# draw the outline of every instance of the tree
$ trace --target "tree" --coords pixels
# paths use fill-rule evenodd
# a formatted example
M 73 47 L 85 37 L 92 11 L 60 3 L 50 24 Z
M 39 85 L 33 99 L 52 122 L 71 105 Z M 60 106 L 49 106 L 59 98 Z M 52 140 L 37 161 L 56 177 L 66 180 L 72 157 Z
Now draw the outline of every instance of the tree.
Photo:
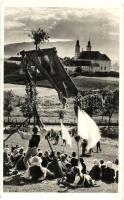
M 38 45 L 41 44 L 46 41 L 49 41 L 49 37 L 50 38 L 48 33 L 42 29 L 40 28 L 37 30 L 32 30 L 30 35 L 29 33 L 29 37 L 33 39 L 34 40 L 34 44 L 36 48 L 37 51 L 38 49 Z
M 76 67 L 75 72 L 80 73 L 82 72 L 82 70 L 81 66 L 77 66 L 79 67 Z
M 4 115 L 8 117 L 8 122 L 9 124 L 9 119 L 11 115 L 11 113 L 13 110 L 13 101 L 14 95 L 12 91 L 11 90 L 4 93 Z
M 108 125 L 110 125 L 112 116 L 115 112 L 118 112 L 119 102 L 119 90 L 116 90 L 112 91 L 107 91 L 104 95 L 104 102 L 101 108 L 103 113 L 102 112 L 102 116 L 108 116 L 109 120 L 108 118 Z

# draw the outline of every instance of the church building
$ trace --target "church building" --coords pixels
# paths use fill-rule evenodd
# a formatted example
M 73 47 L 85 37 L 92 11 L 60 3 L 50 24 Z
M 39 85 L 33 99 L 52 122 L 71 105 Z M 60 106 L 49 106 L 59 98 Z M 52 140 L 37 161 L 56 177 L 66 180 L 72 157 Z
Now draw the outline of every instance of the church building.
M 111 61 L 109 57 L 105 54 L 103 54 L 98 51 L 94 51 L 93 52 L 91 43 L 90 38 L 86 47 L 86 50 L 84 50 L 80 51 L 80 45 L 79 40 L 76 41 L 75 50 L 75 57 L 73 61 L 75 65 L 76 66 L 80 66 L 82 69 L 82 71 L 85 71 L 93 73 L 94 72 L 110 72 L 111 70 Z

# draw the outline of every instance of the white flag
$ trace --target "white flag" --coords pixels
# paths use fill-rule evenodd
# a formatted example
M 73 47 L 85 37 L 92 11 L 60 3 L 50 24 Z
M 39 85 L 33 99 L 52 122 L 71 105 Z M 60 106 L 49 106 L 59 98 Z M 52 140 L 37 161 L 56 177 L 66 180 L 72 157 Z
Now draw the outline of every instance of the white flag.
M 84 111 L 81 111 L 79 108 L 78 111 L 78 136 L 79 134 L 82 138 L 87 140 L 88 141 L 87 150 L 88 150 L 95 146 L 98 141 L 100 140 L 101 136 L 100 131 L 94 120 Z
M 65 141 L 66 139 L 67 144 L 71 147 L 72 147 L 72 139 L 66 127 L 63 125 L 62 120 L 61 121 L 61 125 L 62 137 Z

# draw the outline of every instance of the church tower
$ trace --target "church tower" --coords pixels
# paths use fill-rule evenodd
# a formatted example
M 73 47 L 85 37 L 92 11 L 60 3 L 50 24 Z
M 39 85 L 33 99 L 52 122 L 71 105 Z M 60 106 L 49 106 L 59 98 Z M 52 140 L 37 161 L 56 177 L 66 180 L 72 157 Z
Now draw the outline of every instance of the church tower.
M 91 51 L 92 46 L 91 45 L 90 38 L 87 45 L 87 51 Z
M 79 40 L 76 41 L 75 50 L 75 59 L 77 59 L 79 57 L 80 53 L 80 47 Z

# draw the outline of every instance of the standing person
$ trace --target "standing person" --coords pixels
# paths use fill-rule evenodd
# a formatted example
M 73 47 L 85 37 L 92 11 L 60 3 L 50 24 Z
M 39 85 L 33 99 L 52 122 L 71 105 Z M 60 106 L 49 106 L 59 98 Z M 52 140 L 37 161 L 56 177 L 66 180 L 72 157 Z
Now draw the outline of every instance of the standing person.
M 63 96 L 62 101 L 63 109 L 66 109 L 66 105 L 67 101 L 66 103 L 66 98 L 64 97 Z
M 63 145 L 66 146 L 66 141 L 67 140 L 63 139 Z
M 26 168 L 27 170 L 29 166 L 29 159 L 34 156 L 38 155 L 38 146 L 40 142 L 40 135 L 38 135 L 38 128 L 35 126 L 32 131 L 33 131 L 33 134 L 28 134 L 24 132 L 18 130 L 18 132 L 22 139 L 28 139 L 29 141 L 28 149 L 26 153 L 23 161 L 24 161 Z
M 59 137 L 58 133 L 56 133 L 55 140 L 55 145 L 57 145 L 59 141 Z
M 81 142 L 82 152 L 82 156 L 85 155 L 87 144 L 87 140 L 85 139 L 84 138 L 82 144 Z
M 101 153 L 101 144 L 99 140 L 96 145 L 97 149 L 97 154 L 100 150 Z

